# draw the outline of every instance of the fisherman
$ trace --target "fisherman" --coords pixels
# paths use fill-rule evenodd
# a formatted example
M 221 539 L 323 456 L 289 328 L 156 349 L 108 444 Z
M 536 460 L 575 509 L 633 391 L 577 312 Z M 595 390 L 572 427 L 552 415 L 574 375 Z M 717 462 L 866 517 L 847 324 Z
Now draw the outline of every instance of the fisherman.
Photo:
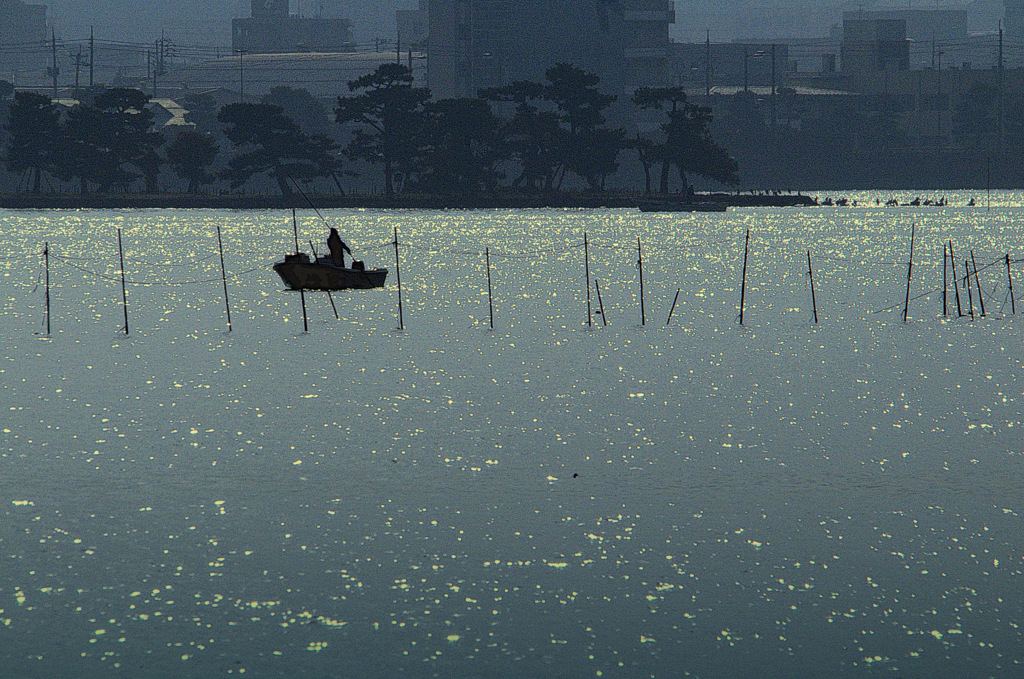
M 331 228 L 327 243 L 331 256 L 334 265 L 343 268 L 345 267 L 344 254 L 347 251 L 351 256 L 351 251 L 347 245 L 343 242 L 335 227 Z

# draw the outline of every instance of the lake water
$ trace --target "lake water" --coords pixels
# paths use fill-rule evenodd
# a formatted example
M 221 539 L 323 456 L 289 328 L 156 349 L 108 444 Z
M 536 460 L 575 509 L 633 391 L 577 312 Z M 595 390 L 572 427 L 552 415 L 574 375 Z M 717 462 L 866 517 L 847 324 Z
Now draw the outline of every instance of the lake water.
M 298 293 L 285 292 L 269 265 L 294 246 L 290 213 L 219 211 L 0 211 L 0 300 L 0 676 L 7 677 L 730 677 L 1020 677 L 1024 671 L 1024 521 L 1024 393 L 1017 381 L 1023 337 L 1006 292 L 1006 257 L 1021 259 L 1024 194 L 997 193 L 991 210 L 964 207 L 966 194 L 949 194 L 950 207 L 899 208 L 853 207 L 679 215 L 593 210 L 425 212 L 328 211 L 359 259 L 391 269 L 386 290 L 335 293 L 338 321 L 325 294 L 307 294 L 308 334 Z M 942 313 L 942 241 L 952 239 L 960 275 L 973 249 L 987 313 L 972 290 L 976 319 Z M 324 249 L 326 229 L 315 215 L 299 211 L 300 244 Z M 593 326 L 587 324 L 583 232 L 607 321 L 592 289 Z M 227 332 L 215 228 L 224 238 L 233 331 Z M 47 337 L 41 249 L 51 248 L 52 331 Z M 124 335 L 116 229 L 123 235 L 130 335 Z M 392 238 L 399 229 L 404 330 L 399 331 Z M 908 324 L 902 321 L 911 226 L 917 230 Z M 751 232 L 743 327 L 738 321 L 745 230 Z M 636 244 L 642 238 L 646 324 L 642 326 Z M 485 248 L 490 248 L 495 328 L 489 328 Z M 820 323 L 815 324 L 806 270 L 811 250 Z

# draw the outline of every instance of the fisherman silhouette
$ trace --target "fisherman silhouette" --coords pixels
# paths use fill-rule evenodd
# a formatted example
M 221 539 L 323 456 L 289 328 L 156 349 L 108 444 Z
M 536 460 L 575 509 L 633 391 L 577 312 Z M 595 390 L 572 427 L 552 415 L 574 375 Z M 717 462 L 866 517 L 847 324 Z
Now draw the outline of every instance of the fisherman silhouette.
M 347 251 L 351 256 L 351 251 L 347 245 L 343 242 L 335 228 L 331 228 L 327 243 L 331 256 L 334 265 L 343 268 L 345 267 L 344 254 Z

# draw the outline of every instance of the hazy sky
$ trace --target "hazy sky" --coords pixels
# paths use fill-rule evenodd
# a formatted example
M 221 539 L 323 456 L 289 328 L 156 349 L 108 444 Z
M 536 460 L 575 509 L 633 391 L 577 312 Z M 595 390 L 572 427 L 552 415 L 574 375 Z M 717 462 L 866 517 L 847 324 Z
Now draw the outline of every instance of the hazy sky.
M 713 41 L 728 41 L 738 38 L 758 39 L 796 37 L 822 37 L 831 25 L 840 21 L 842 11 L 910 6 L 916 8 L 955 7 L 970 9 L 971 31 L 994 30 L 1003 13 L 1002 0 L 969 0 L 962 2 L 937 2 L 929 0 L 675 0 L 677 21 L 671 30 L 674 38 L 680 41 L 702 41 L 710 28 Z M 230 19 L 250 15 L 250 0 L 29 0 L 47 4 L 59 35 L 66 39 L 88 36 L 89 25 L 95 25 L 98 36 L 110 39 L 152 42 L 166 29 L 169 38 L 183 44 L 230 45 Z M 354 21 L 354 37 L 357 42 L 371 43 L 376 36 L 395 37 L 395 10 L 416 8 L 419 0 L 291 0 L 291 12 L 313 15 L 321 2 L 327 11 L 344 16 Z
M 96 34 L 108 39 L 150 42 L 160 37 L 161 30 L 166 30 L 168 37 L 182 44 L 204 44 L 229 45 L 231 37 L 230 23 L 232 18 L 250 16 L 251 0 L 28 0 L 33 3 L 47 4 L 59 36 L 68 39 L 88 36 L 90 24 L 96 27 Z M 399 9 L 415 9 L 418 0 L 384 0 L 375 2 L 367 0 L 291 0 L 291 12 L 312 16 L 322 1 L 326 10 L 350 19 L 354 24 L 354 38 L 359 42 L 372 42 L 376 36 L 395 36 L 395 11 Z

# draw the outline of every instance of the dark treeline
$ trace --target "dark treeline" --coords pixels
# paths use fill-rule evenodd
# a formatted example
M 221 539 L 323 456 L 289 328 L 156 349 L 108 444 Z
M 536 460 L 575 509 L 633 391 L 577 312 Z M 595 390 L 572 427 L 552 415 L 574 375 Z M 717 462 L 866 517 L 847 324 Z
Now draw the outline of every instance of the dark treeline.
M 710 128 L 715 139 L 732 154 L 742 169 L 741 183 L 744 187 L 815 190 L 874 189 L 942 189 L 999 187 L 1011 188 L 1024 186 L 1024 166 L 1018 160 L 1024 152 L 1024 93 L 999 90 L 997 84 L 980 79 L 965 89 L 938 97 L 894 92 L 890 93 L 809 96 L 781 86 L 776 96 L 742 91 L 732 95 L 710 97 L 715 117 Z
M 277 86 L 259 103 L 235 103 L 218 106 L 211 96 L 195 95 L 182 99 L 188 125 L 157 127 L 149 96 L 135 89 L 85 90 L 70 107 L 37 93 L 0 88 L 3 162 L 13 179 L 7 191 L 41 194 L 154 194 L 162 191 L 253 194 L 271 191 L 289 197 L 300 186 L 340 194 L 366 187 L 368 177 L 386 195 L 477 195 L 500 192 L 542 195 L 568 191 L 605 192 L 627 153 L 644 169 L 634 190 L 689 193 L 694 175 L 732 186 L 738 182 L 738 164 L 711 138 L 712 111 L 689 101 L 681 88 L 639 88 L 631 100 L 649 120 L 650 133 L 636 134 L 608 122 L 616 97 L 602 92 L 598 77 L 565 63 L 548 69 L 545 82 L 521 82 L 481 92 L 479 98 L 433 100 L 428 89 L 416 87 L 408 67 L 385 63 L 374 72 L 348 83 L 349 95 L 338 97 L 333 116 L 307 91 Z

